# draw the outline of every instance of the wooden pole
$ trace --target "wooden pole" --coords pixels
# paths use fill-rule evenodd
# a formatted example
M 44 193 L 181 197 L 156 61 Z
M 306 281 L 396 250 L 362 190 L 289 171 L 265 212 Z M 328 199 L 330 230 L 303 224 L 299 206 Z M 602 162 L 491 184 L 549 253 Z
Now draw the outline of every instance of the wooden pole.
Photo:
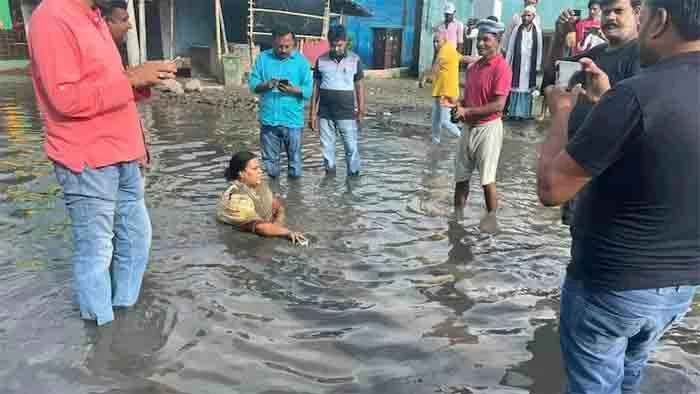
M 221 11 L 220 14 L 220 18 L 221 32 L 223 39 L 223 51 L 225 54 L 229 54 L 229 51 L 227 35 L 226 30 L 225 21 L 223 13 L 223 9 L 221 4 L 221 0 L 217 0 L 215 1 L 219 2 L 219 7 Z
M 169 14 L 170 18 L 169 22 L 170 24 L 170 33 L 169 52 L 172 60 L 175 56 L 175 44 L 174 46 L 175 38 L 175 0 L 169 0 L 169 6 L 170 10 Z
M 127 54 L 129 66 L 132 67 L 136 66 L 140 64 L 139 43 L 138 34 L 135 29 L 130 29 L 127 33 Z M 129 16 L 130 22 L 135 23 L 136 19 L 135 17 L 134 0 L 128 0 L 127 5 L 127 9 Z
M 248 5 L 249 9 L 248 24 L 248 36 L 251 65 L 255 62 L 254 54 L 255 50 L 254 31 L 254 16 L 255 0 L 249 0 Z
M 330 19 L 330 0 L 326 0 L 325 3 L 324 13 L 323 18 L 323 28 L 322 35 L 324 38 L 327 37 L 329 31 Z
M 221 20 L 221 9 L 219 0 L 214 0 L 215 14 L 215 29 L 217 56 L 217 60 L 221 60 L 222 55 L 221 36 L 221 26 L 220 28 Z
M 147 60 L 147 54 L 146 23 L 146 19 L 145 0 L 139 0 L 139 34 L 140 56 L 140 62 L 144 64 Z

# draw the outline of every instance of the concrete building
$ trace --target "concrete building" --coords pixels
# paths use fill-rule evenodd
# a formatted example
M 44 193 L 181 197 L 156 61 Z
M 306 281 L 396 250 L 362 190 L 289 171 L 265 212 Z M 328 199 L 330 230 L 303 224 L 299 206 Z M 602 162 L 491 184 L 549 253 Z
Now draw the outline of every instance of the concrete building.
M 344 16 L 341 21 L 347 28 L 352 41 L 352 48 L 361 58 L 365 66 L 370 69 L 384 69 L 404 67 L 410 67 L 414 61 L 415 54 L 414 49 L 416 33 L 416 4 L 422 0 L 357 0 L 353 2 L 370 11 L 371 16 Z M 332 4 L 343 2 L 336 0 L 332 0 Z

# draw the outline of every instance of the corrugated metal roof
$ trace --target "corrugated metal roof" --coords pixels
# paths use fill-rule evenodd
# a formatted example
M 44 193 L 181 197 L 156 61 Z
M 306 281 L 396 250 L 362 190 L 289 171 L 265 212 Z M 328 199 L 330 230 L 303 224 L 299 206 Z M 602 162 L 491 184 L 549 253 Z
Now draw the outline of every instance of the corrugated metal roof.
M 373 15 L 372 11 L 368 9 L 354 0 L 331 0 L 331 11 L 334 13 L 346 15 L 351 16 L 368 17 L 372 17 Z

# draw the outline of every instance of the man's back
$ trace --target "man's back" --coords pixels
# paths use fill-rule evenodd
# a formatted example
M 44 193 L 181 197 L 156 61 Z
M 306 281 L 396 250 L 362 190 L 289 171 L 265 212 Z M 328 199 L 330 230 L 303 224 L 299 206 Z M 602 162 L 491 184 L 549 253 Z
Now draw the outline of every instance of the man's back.
M 697 112 L 700 105 L 697 77 L 700 73 L 700 51 L 665 61 L 642 71 L 636 76 L 620 83 L 600 104 L 597 111 L 604 109 L 607 116 L 589 117 L 581 129 L 596 135 L 576 135 L 566 150 L 594 179 L 582 194 L 577 207 L 572 249 L 573 262 L 569 269 L 570 273 L 590 285 L 615 289 L 657 288 L 700 283 L 700 119 Z

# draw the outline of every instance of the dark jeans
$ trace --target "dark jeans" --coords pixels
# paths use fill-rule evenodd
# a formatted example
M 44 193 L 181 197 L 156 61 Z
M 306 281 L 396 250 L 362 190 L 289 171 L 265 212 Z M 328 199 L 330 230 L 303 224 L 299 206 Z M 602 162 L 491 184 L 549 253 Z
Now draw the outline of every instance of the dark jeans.
M 564 392 L 568 394 L 638 394 L 642 378 L 643 369 L 652 351 L 663 334 L 684 316 L 689 309 L 696 288 L 692 286 L 683 286 L 664 288 L 618 291 L 589 289 L 580 281 L 568 278 L 563 285 L 561 300 L 560 323 L 560 339 L 563 358 L 568 381 Z
M 303 133 L 302 128 L 292 128 L 280 126 L 271 126 L 261 125 L 261 140 L 262 158 L 264 166 L 268 176 L 275 178 L 279 176 L 281 171 L 280 166 L 280 158 L 283 148 L 286 152 L 288 157 L 288 176 L 293 177 L 300 177 L 302 174 L 302 141 Z

